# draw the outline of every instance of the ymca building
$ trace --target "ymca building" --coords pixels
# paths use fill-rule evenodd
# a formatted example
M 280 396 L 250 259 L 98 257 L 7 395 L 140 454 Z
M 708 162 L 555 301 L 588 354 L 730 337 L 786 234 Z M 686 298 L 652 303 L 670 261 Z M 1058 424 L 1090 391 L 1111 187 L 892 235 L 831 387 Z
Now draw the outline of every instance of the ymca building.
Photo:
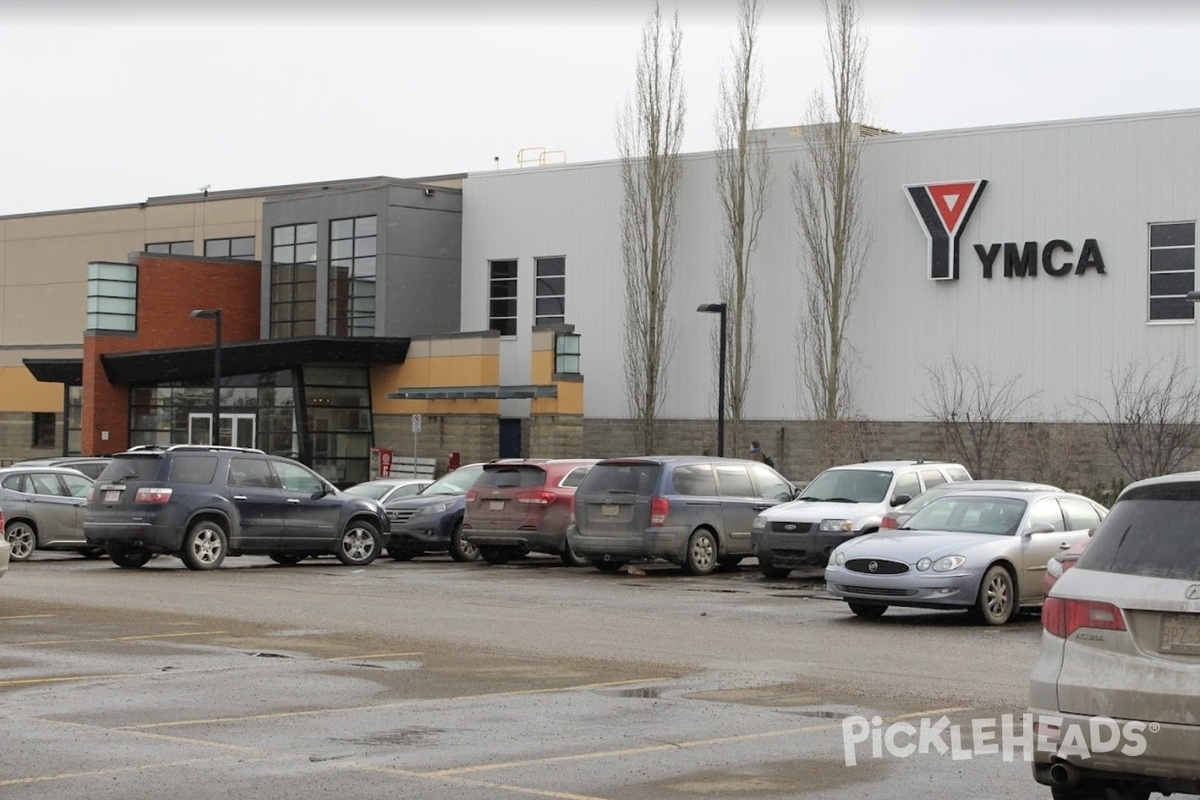
M 636 426 L 625 403 L 620 164 L 613 161 L 406 179 L 376 178 L 159 197 L 123 206 L 0 216 L 0 461 L 65 453 L 98 454 L 146 443 L 212 441 L 214 356 L 220 355 L 219 440 L 299 457 L 341 484 L 365 479 L 372 445 L 444 460 L 454 450 L 466 461 L 504 456 L 604 456 L 637 453 Z M 876 133 L 865 140 L 862 175 L 870 250 L 850 322 L 855 424 L 868 431 L 872 458 L 944 455 L 929 413 L 931 372 L 951 362 L 982 374 L 1025 400 L 1011 419 L 1025 428 L 1079 422 L 1084 401 L 1106 396 L 1113 375 L 1134 366 L 1197 361 L 1195 306 L 1184 298 L 1195 286 L 1196 219 L 1200 214 L 1200 110 L 921 133 Z M 743 437 L 759 439 L 787 475 L 804 480 L 830 460 L 857 461 L 861 453 L 817 454 L 809 447 L 814 416 L 803 398 L 796 333 L 807 295 L 789 175 L 805 155 L 799 129 L 763 130 L 773 176 L 754 260 L 755 352 Z M 697 313 L 698 306 L 720 301 L 717 279 L 723 226 L 713 153 L 684 154 L 675 273 L 666 313 L 673 333 L 660 451 L 699 452 L 715 444 L 716 389 L 715 315 Z M 1120 474 L 1096 443 L 1080 446 L 1081 480 L 1107 480 Z

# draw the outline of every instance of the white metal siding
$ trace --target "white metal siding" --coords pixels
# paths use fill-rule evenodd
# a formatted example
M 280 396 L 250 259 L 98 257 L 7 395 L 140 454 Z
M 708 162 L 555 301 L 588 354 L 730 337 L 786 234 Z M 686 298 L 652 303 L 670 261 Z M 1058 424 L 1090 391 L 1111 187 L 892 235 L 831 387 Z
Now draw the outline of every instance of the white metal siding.
M 856 403 L 866 417 L 883 420 L 926 419 L 921 403 L 928 395 L 926 371 L 953 355 L 1037 400 L 1018 412 L 1019 420 L 1075 418 L 1077 397 L 1103 395 L 1109 370 L 1134 362 L 1146 364 L 1180 351 L 1188 365 L 1197 363 L 1195 324 L 1148 324 L 1148 223 L 1195 220 L 1200 214 L 1200 111 L 1169 114 L 872 138 L 865 149 L 865 212 L 873 235 L 870 255 L 851 324 L 859 374 Z M 520 271 L 520 335 L 502 349 L 504 383 L 529 382 L 528 333 L 533 319 L 534 257 L 566 255 L 567 319 L 582 336 L 586 413 L 593 417 L 625 416 L 622 341 L 624 296 L 620 249 L 620 182 L 617 162 L 473 174 L 464 183 L 463 330 L 487 328 L 487 260 L 517 257 Z M 722 225 L 711 154 L 685 157 L 676 276 L 668 315 L 676 332 L 664 417 L 705 419 L 714 415 L 717 316 L 695 312 L 697 305 L 718 301 L 716 270 L 722 251 Z M 757 254 L 757 349 L 748 409 L 751 419 L 801 418 L 796 341 L 797 322 L 804 306 L 797 231 L 790 192 L 790 166 L 802 151 L 787 144 L 772 151 L 773 186 Z M 941 282 L 926 280 L 926 237 L 903 192 L 903 185 L 983 178 L 989 183 L 960 237 L 960 280 Z M 1041 272 L 1040 249 L 1056 237 L 1071 243 L 1076 264 L 1086 238 L 1097 238 L 1108 274 L 1054 277 Z M 1003 243 L 1039 243 L 1037 277 L 1003 278 Z M 984 280 L 974 244 L 1002 244 L 991 280 Z

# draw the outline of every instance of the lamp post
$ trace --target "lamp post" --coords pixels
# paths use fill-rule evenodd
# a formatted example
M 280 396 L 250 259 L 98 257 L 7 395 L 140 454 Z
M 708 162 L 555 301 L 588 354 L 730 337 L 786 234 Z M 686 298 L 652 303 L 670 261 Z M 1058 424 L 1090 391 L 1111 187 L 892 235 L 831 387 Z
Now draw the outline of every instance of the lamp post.
M 726 323 L 727 303 L 712 303 L 700 305 L 697 310 L 698 312 L 718 314 L 720 327 L 719 336 L 718 393 L 718 400 L 717 457 L 724 457 L 725 389 L 726 361 Z
M 210 445 L 218 445 L 218 439 L 220 419 L 221 360 L 222 339 L 221 335 L 222 321 L 222 309 L 196 309 L 189 313 L 194 318 L 214 318 L 215 328 L 213 374 L 213 389 Z

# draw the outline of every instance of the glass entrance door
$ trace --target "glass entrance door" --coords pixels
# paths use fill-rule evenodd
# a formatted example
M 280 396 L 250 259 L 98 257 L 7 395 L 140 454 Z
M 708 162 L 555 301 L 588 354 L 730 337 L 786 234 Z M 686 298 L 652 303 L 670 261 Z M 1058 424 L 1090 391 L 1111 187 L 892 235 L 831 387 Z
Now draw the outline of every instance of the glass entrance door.
M 216 444 L 251 448 L 255 447 L 256 435 L 256 414 L 226 414 L 222 413 L 219 420 L 219 429 Z M 211 414 L 189 413 L 188 420 L 188 444 L 213 445 L 211 434 L 212 420 Z

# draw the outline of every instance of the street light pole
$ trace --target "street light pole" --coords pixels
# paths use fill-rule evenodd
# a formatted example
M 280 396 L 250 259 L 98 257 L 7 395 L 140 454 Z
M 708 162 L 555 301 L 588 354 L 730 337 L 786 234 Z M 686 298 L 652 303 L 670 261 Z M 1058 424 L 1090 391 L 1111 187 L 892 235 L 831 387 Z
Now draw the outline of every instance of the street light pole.
M 724 457 L 725 394 L 726 372 L 726 350 L 727 332 L 726 327 L 727 303 L 713 303 L 699 306 L 697 311 L 707 313 L 717 313 L 719 317 L 719 353 L 718 376 L 718 400 L 717 457 Z
M 210 440 L 211 445 L 219 444 L 218 440 L 220 421 L 221 360 L 222 338 L 222 309 L 198 309 L 191 311 L 192 318 L 213 318 L 215 323 L 212 412 Z

